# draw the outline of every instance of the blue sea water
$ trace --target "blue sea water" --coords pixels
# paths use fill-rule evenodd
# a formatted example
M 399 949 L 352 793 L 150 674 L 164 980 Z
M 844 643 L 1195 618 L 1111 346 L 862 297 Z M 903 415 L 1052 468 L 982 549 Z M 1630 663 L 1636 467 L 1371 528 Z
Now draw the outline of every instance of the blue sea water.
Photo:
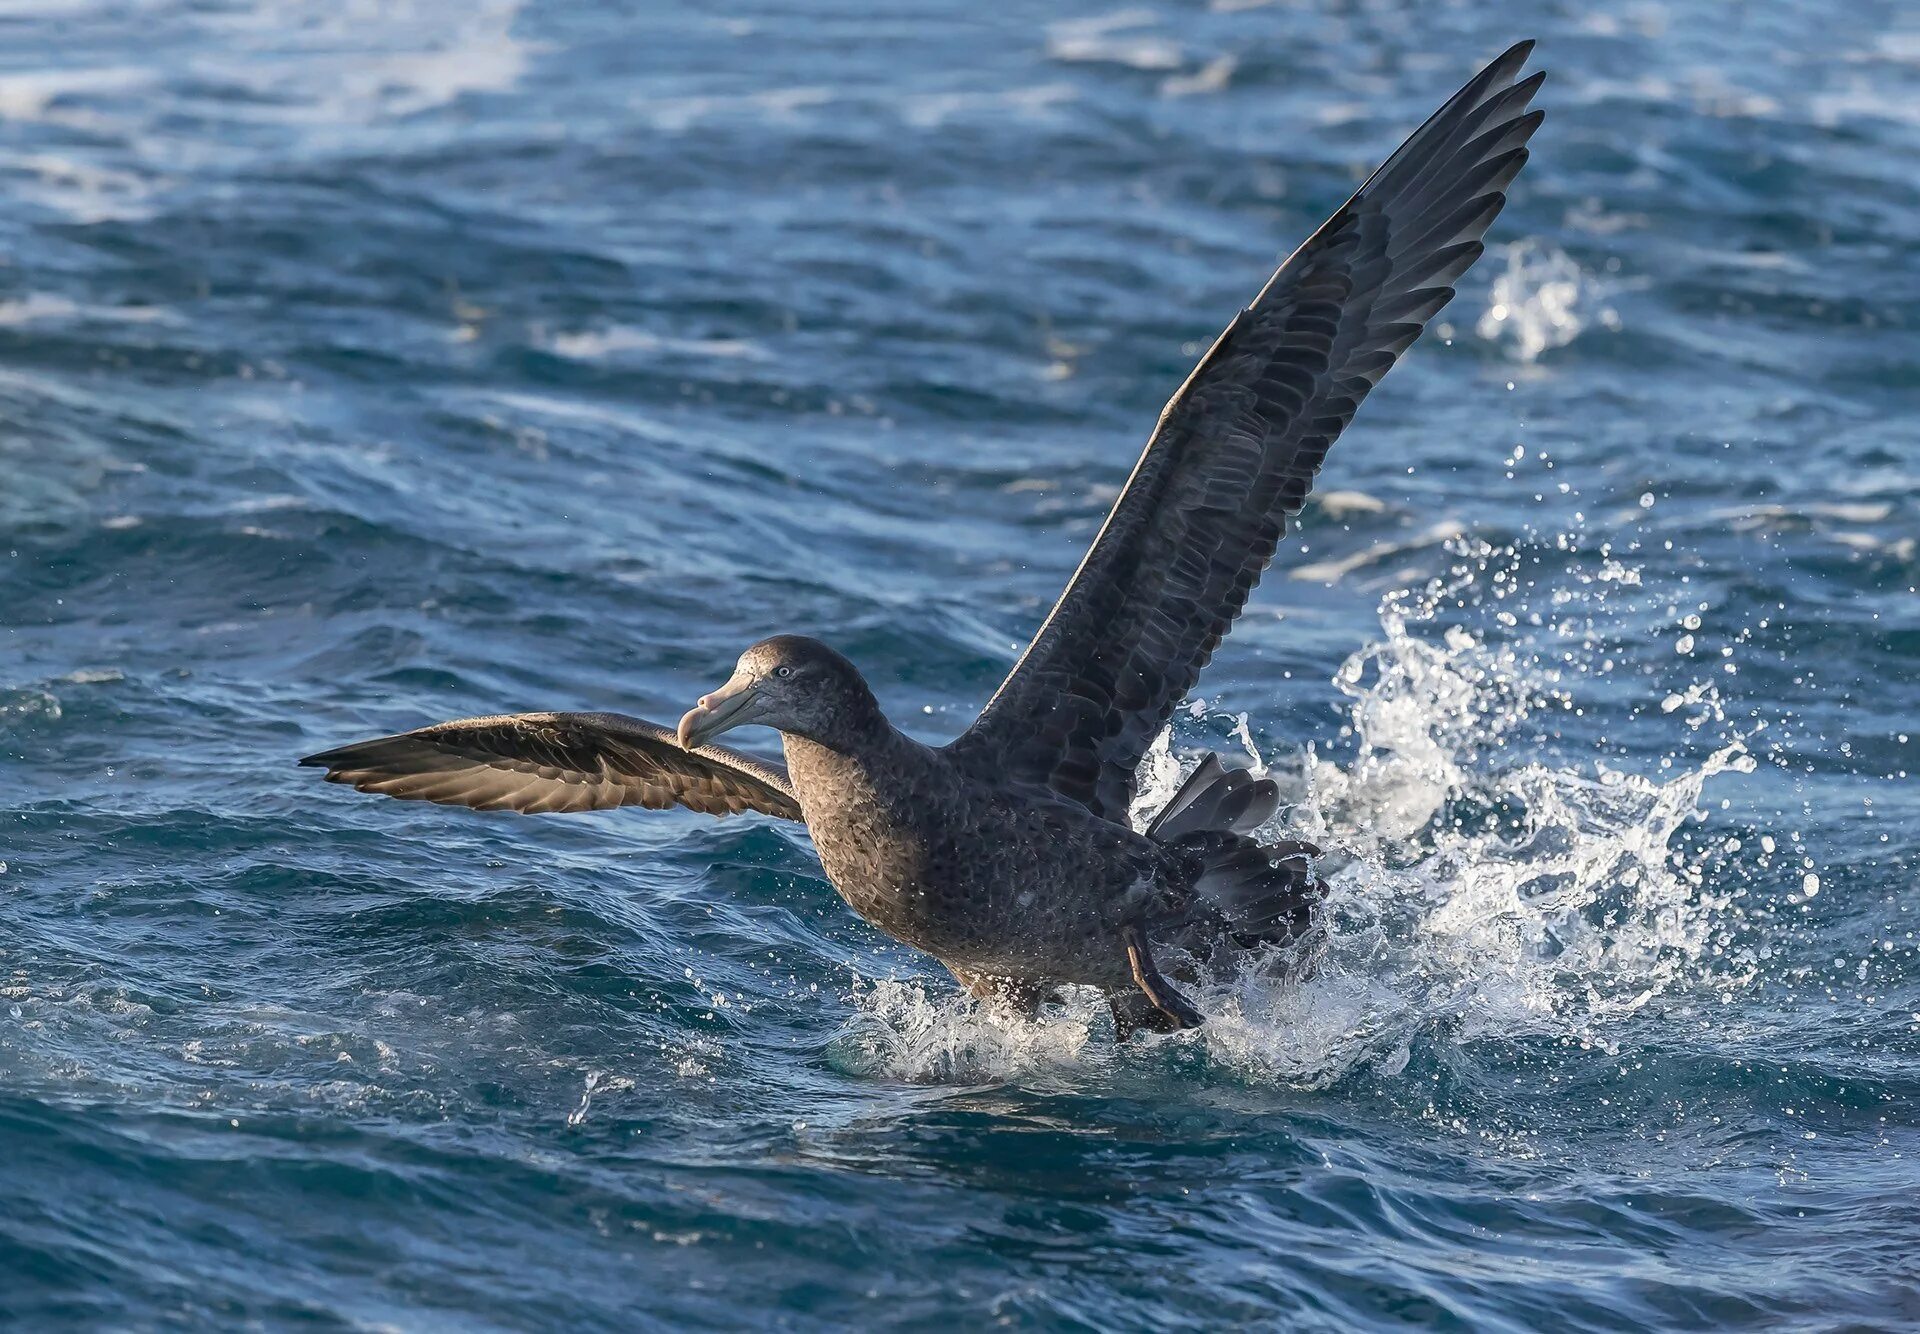
M 0 1277 L 0 1322 L 61 1329 L 1895 1329 L 1920 1320 L 1920 944 L 1915 941 L 1920 707 L 1920 25 L 1903 5 L 1197 3 L 950 4 L 25 0 L 0 7 Z M 1209 978 L 1204 1030 L 1120 1047 L 1090 996 L 1022 1025 L 958 1001 L 944 973 L 846 912 L 795 826 L 670 812 L 523 820 L 383 801 L 320 785 L 294 758 L 339 742 L 473 712 L 606 707 L 670 721 L 764 633 L 815 632 L 859 661 L 893 715 L 934 741 L 961 730 L 1009 666 L 1088 543 L 1166 395 L 1274 264 L 1481 61 L 1536 36 L 1549 117 L 1484 261 L 1333 452 L 1317 497 L 1146 777 L 1158 799 L 1205 747 L 1272 766 L 1332 880 L 1327 954 L 1304 981 Z

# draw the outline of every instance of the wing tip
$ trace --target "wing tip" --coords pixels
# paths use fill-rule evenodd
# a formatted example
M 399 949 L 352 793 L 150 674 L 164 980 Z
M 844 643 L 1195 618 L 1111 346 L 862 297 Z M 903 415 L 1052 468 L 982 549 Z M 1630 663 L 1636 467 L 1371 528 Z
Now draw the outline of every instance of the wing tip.
M 397 738 L 383 737 L 349 743 L 302 757 L 296 762 L 298 767 L 324 768 L 330 771 L 328 777 L 333 778 L 336 773 L 366 761 L 372 748 Z
M 1537 39 L 1530 37 L 1516 41 L 1487 64 L 1485 72 L 1494 76 L 1492 81 L 1503 82 L 1513 79 L 1531 56 L 1537 45 Z
M 1484 91 L 1480 100 L 1497 94 L 1499 90 L 1518 87 L 1527 89 L 1523 97 L 1530 98 L 1546 78 L 1546 70 L 1537 70 L 1522 80 L 1519 75 L 1536 47 L 1536 39 L 1528 38 L 1515 43 L 1487 64 L 1469 87 L 1476 83 L 1481 85 Z

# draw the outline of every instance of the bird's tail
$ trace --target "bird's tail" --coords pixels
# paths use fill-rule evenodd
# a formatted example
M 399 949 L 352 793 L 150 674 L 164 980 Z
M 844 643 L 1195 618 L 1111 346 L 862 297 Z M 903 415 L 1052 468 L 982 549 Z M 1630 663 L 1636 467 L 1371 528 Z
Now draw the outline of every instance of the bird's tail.
M 1199 855 L 1202 867 L 1191 888 L 1203 912 L 1193 915 L 1196 924 L 1210 916 L 1236 945 L 1247 948 L 1262 944 L 1290 945 L 1306 938 L 1316 927 L 1318 911 L 1328 887 L 1314 874 L 1308 859 L 1319 851 L 1313 844 L 1295 841 L 1264 844 L 1249 836 L 1223 829 L 1184 835 L 1176 845 L 1181 851 Z
M 1315 930 L 1326 887 L 1313 873 L 1307 859 L 1320 850 L 1305 842 L 1262 843 L 1252 834 L 1279 810 L 1279 789 L 1273 781 L 1226 767 L 1210 753 L 1147 827 L 1147 836 L 1192 859 L 1191 897 L 1177 912 L 1178 921 L 1162 921 L 1155 929 L 1160 939 L 1199 960 L 1214 956 L 1221 948 L 1289 945 L 1307 938 Z M 1173 1026 L 1145 995 L 1128 989 L 1109 996 L 1118 1038 L 1123 1042 L 1140 1029 L 1166 1031 Z M 1181 963 L 1174 964 L 1175 975 L 1187 976 Z
M 1279 809 L 1279 789 L 1271 779 L 1257 778 L 1246 771 L 1227 768 L 1210 753 L 1145 830 L 1149 837 L 1198 859 L 1199 872 L 1191 885 L 1203 919 L 1210 917 L 1235 943 L 1249 947 L 1262 943 L 1288 945 L 1305 937 L 1313 929 L 1317 908 L 1326 895 L 1326 886 L 1314 875 L 1307 859 L 1320 851 L 1314 845 L 1296 840 L 1266 844 L 1251 835 Z
M 1146 836 L 1169 845 L 1189 833 L 1224 829 L 1244 834 L 1257 829 L 1277 812 L 1280 802 L 1278 785 L 1271 779 L 1256 778 L 1247 770 L 1225 768 L 1217 754 L 1209 753 L 1145 829 Z

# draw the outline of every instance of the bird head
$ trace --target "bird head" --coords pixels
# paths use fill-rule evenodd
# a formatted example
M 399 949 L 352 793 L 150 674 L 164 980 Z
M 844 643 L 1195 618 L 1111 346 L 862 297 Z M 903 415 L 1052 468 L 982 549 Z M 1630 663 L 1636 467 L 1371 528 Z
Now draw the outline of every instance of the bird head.
M 762 725 L 829 744 L 870 713 L 877 717 L 877 706 L 856 668 L 844 657 L 818 640 L 796 635 L 781 635 L 756 643 L 741 655 L 729 681 L 704 697 L 678 722 L 677 739 L 683 748 L 696 749 L 723 733 L 743 725 Z

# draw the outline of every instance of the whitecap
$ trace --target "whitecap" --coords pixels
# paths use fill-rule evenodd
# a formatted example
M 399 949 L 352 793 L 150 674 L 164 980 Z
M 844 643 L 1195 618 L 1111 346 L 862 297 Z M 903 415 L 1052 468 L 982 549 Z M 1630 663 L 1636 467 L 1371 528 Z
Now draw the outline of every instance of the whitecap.
M 1463 535 L 1464 530 L 1458 522 L 1443 521 L 1430 527 L 1412 539 L 1400 542 L 1379 542 L 1348 556 L 1295 566 L 1289 570 L 1289 577 L 1295 580 L 1333 584 L 1355 571 L 1379 564 L 1401 554 L 1430 548 Z
M 1090 1033 L 1104 1004 L 1097 991 L 1071 987 L 1064 1012 L 1056 1007 L 1031 1020 L 991 1004 L 979 1002 L 944 984 L 890 978 L 866 984 L 856 996 L 856 1013 L 830 1046 L 829 1057 L 837 1067 L 852 1073 L 918 1083 L 982 1083 L 1078 1064 L 1087 1050 Z
M 1047 26 L 1046 55 L 1053 60 L 1070 63 L 1108 63 L 1145 71 L 1168 71 L 1180 68 L 1184 60 L 1178 43 L 1169 38 L 1131 31 L 1159 23 L 1159 16 L 1150 9 L 1131 8 L 1087 18 L 1057 21 Z
M 201 77 L 229 82 L 256 95 L 258 101 L 244 109 L 229 103 L 223 113 L 302 125 L 331 136 L 345 127 L 372 125 L 445 107 L 466 95 L 509 91 L 521 81 L 540 47 L 513 34 L 520 11 L 519 0 L 489 0 L 449 9 L 408 2 L 374 5 L 329 5 L 296 1 L 263 9 L 216 12 L 201 20 L 208 32 L 225 38 L 209 53 L 195 57 L 195 70 Z
M 937 128 L 953 120 L 1008 114 L 1022 119 L 1035 119 L 1075 100 L 1079 94 L 1071 84 L 1050 83 L 1020 88 L 913 94 L 901 99 L 898 113 L 906 123 L 917 128 Z
M 178 315 L 164 308 L 151 306 L 108 306 L 80 303 L 54 293 L 30 293 L 23 297 L 0 302 L 0 326 L 19 326 L 44 322 L 74 321 L 79 322 L 151 324 L 163 323 L 177 324 L 182 322 Z
M 98 125 L 100 118 L 96 113 L 73 105 L 74 101 L 101 95 L 143 92 L 153 87 L 158 81 L 153 71 L 123 66 L 87 68 L 61 68 L 0 74 L 0 117 L 10 121 L 39 121 L 80 126 Z
M 632 110 L 656 129 L 679 134 L 711 120 L 738 117 L 762 123 L 789 123 L 797 121 L 803 112 L 815 110 L 837 101 L 835 90 L 822 86 L 797 86 L 730 95 L 700 95 L 676 98 L 651 97 L 634 102 Z
M 152 214 L 150 201 L 160 188 L 158 179 L 138 171 L 104 165 L 55 153 L 29 153 L 0 158 L 0 165 L 16 169 L 33 178 L 20 191 L 27 199 L 83 223 L 141 220 Z
M 1212 59 L 1190 74 L 1171 75 L 1163 81 L 1160 89 L 1162 96 L 1171 98 L 1210 94 L 1223 91 L 1229 86 L 1238 67 L 1238 60 L 1228 53 Z
M 719 359 L 768 360 L 768 353 L 749 340 L 725 338 L 704 339 L 663 336 L 638 328 L 617 325 L 602 329 L 550 335 L 545 341 L 548 348 L 557 355 L 573 360 L 596 361 L 628 353 L 677 355 Z
M 1387 509 L 1386 502 L 1369 494 L 1355 490 L 1335 490 L 1321 493 L 1314 497 L 1314 505 L 1329 518 L 1337 520 L 1356 515 L 1380 513 Z

